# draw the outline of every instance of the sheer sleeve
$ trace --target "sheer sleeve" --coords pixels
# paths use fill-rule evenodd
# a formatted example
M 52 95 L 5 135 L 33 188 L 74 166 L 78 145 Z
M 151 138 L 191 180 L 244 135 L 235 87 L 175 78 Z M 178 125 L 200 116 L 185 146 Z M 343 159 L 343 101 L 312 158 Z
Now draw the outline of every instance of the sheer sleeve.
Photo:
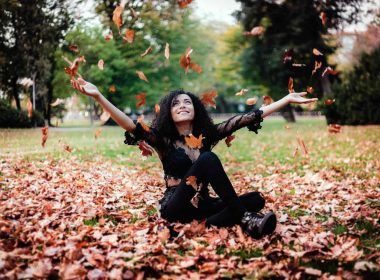
M 247 127 L 251 131 L 258 133 L 258 129 L 263 128 L 260 124 L 263 120 L 262 115 L 263 111 L 259 109 L 255 109 L 245 113 L 239 114 L 232 117 L 223 122 L 216 125 L 218 136 L 219 140 L 224 138 L 230 135 L 237 130 L 243 127 Z
M 139 122 L 135 121 L 134 122 L 136 126 L 135 130 L 131 132 L 127 131 L 124 132 L 125 138 L 124 143 L 130 145 L 137 145 L 139 141 L 145 141 L 151 146 L 158 149 L 162 148 L 163 143 L 163 139 L 155 128 L 150 128 L 152 127 L 147 126 L 144 128 Z

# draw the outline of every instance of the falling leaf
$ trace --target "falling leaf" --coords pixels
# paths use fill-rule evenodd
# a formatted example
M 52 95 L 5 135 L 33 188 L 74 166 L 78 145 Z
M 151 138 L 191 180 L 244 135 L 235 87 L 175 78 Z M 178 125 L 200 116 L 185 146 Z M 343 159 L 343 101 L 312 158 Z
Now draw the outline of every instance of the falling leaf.
M 104 62 L 101 58 L 98 62 L 98 68 L 101 70 L 105 69 L 104 68 Z
M 64 103 L 66 101 L 63 99 L 57 98 L 56 101 L 50 104 L 53 108 L 54 107 Z
M 335 101 L 335 99 L 326 99 L 324 102 L 325 105 L 332 105 Z
M 155 108 L 154 106 L 155 110 L 155 112 L 157 115 L 160 111 L 160 105 L 159 104 L 155 104 Z
M 135 97 L 137 101 L 136 104 L 136 108 L 138 108 L 146 104 L 146 93 L 141 93 L 135 96 Z
M 207 92 L 206 92 L 201 95 L 201 101 L 204 105 L 205 106 L 210 106 L 214 108 L 216 108 L 216 106 L 215 99 L 218 95 L 216 91 L 217 90 L 211 90 Z
M 340 133 L 341 131 L 341 126 L 338 124 L 330 124 L 328 127 L 328 132 L 331 133 Z
M 95 139 L 99 138 L 102 132 L 102 128 L 98 128 L 95 132 L 94 135 Z
M 312 75 L 314 75 L 318 69 L 320 69 L 322 65 L 322 62 L 315 61 L 315 65 L 313 71 L 312 70 Z
M 63 146 L 65 151 L 69 152 L 70 154 L 72 151 L 72 149 L 69 145 L 65 144 Z
M 340 72 L 335 70 L 334 70 L 329 66 L 327 67 L 326 67 L 322 74 L 322 78 L 323 77 L 328 74 L 332 75 L 336 75 Z
M 291 62 L 293 60 L 293 56 L 294 52 L 293 49 L 285 49 L 285 51 L 283 55 L 283 63 Z
M 316 56 L 323 56 L 323 55 L 318 49 L 314 48 L 313 49 L 313 54 Z
M 32 103 L 28 97 L 27 102 L 27 107 L 28 117 L 31 118 L 32 118 L 33 112 L 33 107 Z
M 42 136 L 42 143 L 41 141 L 42 147 L 45 147 L 46 142 L 48 138 L 48 126 L 43 127 L 41 128 Z
M 256 104 L 257 100 L 257 97 L 252 97 L 254 98 L 249 98 L 246 100 L 246 104 L 250 106 Z
M 185 69 L 185 73 L 186 75 L 189 69 L 189 68 L 198 73 L 201 73 L 202 71 L 202 70 L 201 66 L 195 63 L 191 62 L 191 58 L 190 55 L 192 52 L 194 50 L 189 47 L 189 48 L 187 48 L 186 53 L 180 57 L 180 66 Z
M 114 93 L 116 92 L 116 86 L 115 85 L 111 85 L 108 90 L 109 92 Z
M 141 115 L 137 118 L 137 122 L 140 123 L 140 124 L 145 131 L 147 132 L 151 131 L 150 130 L 149 126 L 145 124 L 144 120 L 144 116 L 142 115 Z
M 146 51 L 139 56 L 143 57 L 152 52 L 153 50 L 154 49 L 150 46 L 149 48 L 145 50 Z
M 288 89 L 289 93 L 294 93 L 295 91 L 294 92 L 293 78 L 289 77 L 288 84 Z
M 70 65 L 70 67 L 65 67 L 64 70 L 70 77 L 72 79 L 74 79 L 76 75 L 77 75 L 81 76 L 76 72 L 78 72 L 79 64 L 79 63 L 84 62 L 86 62 L 84 56 L 79 56 L 81 57 L 78 57 L 71 63 L 68 59 L 64 57 L 64 58 Z
M 308 156 L 308 151 L 304 142 L 299 136 L 295 137 L 297 138 L 297 141 L 299 145 L 302 149 L 303 152 L 305 156 Z
M 164 54 L 166 59 L 169 59 L 170 55 L 170 46 L 167 42 L 165 46 L 165 50 Z
M 131 29 L 126 29 L 125 34 L 125 36 L 123 36 L 123 40 L 125 43 L 125 41 L 131 44 L 132 43 L 133 43 L 135 35 L 135 31 Z
M 263 34 L 265 30 L 264 27 L 260 26 L 256 26 L 251 29 L 251 30 L 247 32 L 248 31 L 243 32 L 243 35 L 248 36 L 259 36 Z
M 274 101 L 270 96 L 264 95 L 263 98 L 264 105 L 266 106 L 274 102 Z
M 325 12 L 321 12 L 319 18 L 320 16 L 321 21 L 324 26 L 326 26 L 327 21 L 327 17 Z
M 248 89 L 242 89 L 238 92 L 234 94 L 237 96 L 241 96 L 245 95 L 248 91 Z
M 138 146 L 141 151 L 143 156 L 152 156 L 154 151 L 153 150 L 145 141 L 139 141 Z
M 108 111 L 104 110 L 100 117 L 100 120 L 104 123 L 108 121 L 111 115 L 110 114 Z
M 311 94 L 311 92 L 312 94 L 314 90 L 313 87 L 309 86 L 307 88 L 307 92 Z
M 186 178 L 186 185 L 190 185 L 191 186 L 196 190 L 198 189 L 197 180 L 196 176 L 190 176 Z
M 109 40 L 113 39 L 113 34 L 111 30 L 110 30 L 109 34 L 105 35 L 104 38 L 106 41 L 111 41 Z
M 140 79 L 145 81 L 149 83 L 148 79 L 147 78 L 143 72 L 141 71 L 136 71 L 137 74 Z
M 235 135 L 228 135 L 225 140 L 225 142 L 227 146 L 228 147 L 232 146 L 231 145 L 231 142 L 235 139 Z
M 177 2 L 180 8 L 182 8 L 182 9 L 187 7 L 192 1 L 193 0 L 177 0 Z
M 79 49 L 77 45 L 71 45 L 70 44 L 69 49 L 74 52 L 79 52 Z
M 188 135 L 190 136 L 185 136 L 185 141 L 186 143 L 190 148 L 199 149 L 203 146 L 202 141 L 204 138 L 201 133 L 197 139 L 193 134 Z
M 123 23 L 122 16 L 123 11 L 123 7 L 118 5 L 119 6 L 116 6 L 113 12 L 113 21 L 117 27 L 120 34 L 120 27 L 121 27 Z

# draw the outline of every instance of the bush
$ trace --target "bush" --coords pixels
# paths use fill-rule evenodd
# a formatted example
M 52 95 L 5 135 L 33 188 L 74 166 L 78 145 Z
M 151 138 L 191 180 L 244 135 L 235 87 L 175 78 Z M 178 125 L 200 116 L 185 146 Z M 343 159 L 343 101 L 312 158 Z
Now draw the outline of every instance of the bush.
M 4 101 L 0 100 L 0 128 L 29 128 L 34 126 L 34 122 L 38 127 L 44 126 L 44 119 L 42 115 L 38 112 L 33 112 L 32 117 L 30 119 L 25 111 L 19 111 L 15 109 L 10 106 Z
M 342 83 L 333 87 L 333 99 L 335 99 L 335 103 L 325 107 L 325 112 L 328 123 L 336 123 L 353 125 L 374 124 L 380 124 L 380 48 L 376 48 L 371 54 L 363 54 L 359 62 L 347 76 Z

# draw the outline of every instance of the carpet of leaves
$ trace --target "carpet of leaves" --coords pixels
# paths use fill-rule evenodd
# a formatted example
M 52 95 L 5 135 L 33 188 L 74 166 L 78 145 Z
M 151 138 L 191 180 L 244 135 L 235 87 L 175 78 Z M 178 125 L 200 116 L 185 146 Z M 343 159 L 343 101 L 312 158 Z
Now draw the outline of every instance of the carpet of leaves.
M 82 161 L 74 156 L 63 159 L 49 159 L 30 161 L 19 159 L 0 159 L 0 279 L 58 278 L 67 279 L 138 279 L 153 278 L 172 279 L 177 277 L 186 279 L 219 278 L 282 278 L 305 279 L 313 278 L 336 279 L 352 279 L 378 277 L 380 256 L 378 243 L 379 221 L 379 178 L 358 179 L 354 176 L 341 176 L 334 170 L 310 171 L 301 176 L 294 172 L 285 172 L 293 167 L 285 165 L 269 167 L 256 165 L 257 169 L 263 168 L 272 170 L 271 175 L 263 176 L 254 169 L 248 172 L 244 169 L 231 173 L 230 178 L 239 194 L 254 190 L 262 191 L 267 201 L 265 211 L 270 209 L 276 212 L 279 221 L 275 234 L 260 240 L 254 240 L 245 234 L 238 225 L 231 228 L 205 228 L 204 223 L 195 221 L 190 224 L 168 223 L 159 216 L 157 200 L 161 198 L 164 190 L 161 167 L 156 163 L 148 163 L 142 166 L 124 167 L 103 158 L 95 158 L 91 161 Z M 226 169 L 233 168 L 233 163 L 225 163 Z

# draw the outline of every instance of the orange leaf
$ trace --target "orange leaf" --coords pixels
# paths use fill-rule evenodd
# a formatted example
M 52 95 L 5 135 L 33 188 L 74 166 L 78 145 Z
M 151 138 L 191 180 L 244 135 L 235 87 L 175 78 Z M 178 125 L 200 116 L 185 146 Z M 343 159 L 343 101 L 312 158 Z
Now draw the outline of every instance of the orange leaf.
M 293 82 L 293 78 L 289 77 L 288 85 L 288 89 L 289 93 L 291 93 L 295 92 L 294 89 Z
M 177 2 L 180 8 L 182 8 L 182 9 L 187 7 L 192 1 L 193 0 L 177 0 Z
M 137 122 L 141 124 L 142 128 L 147 132 L 151 131 L 150 130 L 149 126 L 145 124 L 144 120 L 144 116 L 142 115 L 141 115 L 137 118 Z
M 170 47 L 168 43 L 167 42 L 165 46 L 165 50 L 164 54 L 166 59 L 169 59 L 170 55 Z
M 101 70 L 105 69 L 104 68 L 104 62 L 101 58 L 98 62 L 98 68 Z
M 160 111 L 160 105 L 159 104 L 155 104 L 155 113 L 157 113 L 157 115 Z
M 109 92 L 114 93 L 116 92 L 116 86 L 115 85 L 111 85 L 109 88 Z
M 69 49 L 74 52 L 79 52 L 79 49 L 77 45 L 71 45 L 70 44 Z
M 256 104 L 257 100 L 257 98 L 255 97 L 251 98 L 249 98 L 246 100 L 246 104 L 251 106 L 252 105 Z
M 248 91 L 248 89 L 241 89 L 239 92 L 235 93 L 236 96 L 240 96 L 245 95 Z
M 306 156 L 308 155 L 308 151 L 304 142 L 301 138 L 297 136 L 297 140 L 299 145 L 302 149 L 305 156 Z
M 80 57 L 75 58 L 75 60 L 71 63 L 68 59 L 64 57 L 64 58 L 70 65 L 70 67 L 69 68 L 65 67 L 64 70 L 69 76 L 70 74 L 71 79 L 74 79 L 75 76 L 80 74 L 77 73 L 79 67 L 79 63 L 84 62 L 86 62 L 84 56 L 80 56 Z
M 185 136 L 185 141 L 187 145 L 191 148 L 198 149 L 202 147 L 203 146 L 202 141 L 204 138 L 201 133 L 197 139 L 194 135 L 190 134 L 189 136 Z
M 206 92 L 202 94 L 201 98 L 201 102 L 206 106 L 210 106 L 214 108 L 216 108 L 215 98 L 218 96 L 216 90 L 213 90 Z
M 267 95 L 263 96 L 264 105 L 268 105 L 274 102 L 273 99 L 269 96 L 265 96 Z
M 311 94 L 311 92 L 312 94 L 314 90 L 313 87 L 309 86 L 311 87 L 307 87 L 307 92 Z
M 69 145 L 65 144 L 64 143 L 64 147 L 63 145 L 65 151 L 69 152 L 70 154 L 72 151 L 72 149 Z
M 119 34 L 120 32 L 120 28 L 123 22 L 122 18 L 123 8 L 122 6 L 116 6 L 116 7 L 113 12 L 113 21 L 119 30 Z
M 27 107 L 28 117 L 31 118 L 33 113 L 33 107 L 32 103 L 28 97 L 27 103 Z
M 319 18 L 320 16 L 321 21 L 324 26 L 326 26 L 327 21 L 327 17 L 325 12 L 321 12 Z
M 131 29 L 126 29 L 125 34 L 125 36 L 123 36 L 123 40 L 125 43 L 125 41 L 131 44 L 132 43 L 133 43 L 135 35 L 135 31 Z
M 194 63 L 190 63 L 190 65 L 189 65 L 192 70 L 198 73 L 201 73 L 203 71 L 202 67 L 198 64 Z
M 341 126 L 338 124 L 330 124 L 328 127 L 328 132 L 331 133 L 340 133 L 341 131 Z
M 193 71 L 194 71 L 201 74 L 202 70 L 201 66 L 195 63 L 193 63 L 192 64 L 190 55 L 192 52 L 194 50 L 189 47 L 189 48 L 187 48 L 186 53 L 180 57 L 180 66 L 185 69 L 185 71 L 186 75 L 190 67 Z
M 322 64 L 322 62 L 319 62 L 315 61 L 315 66 L 313 72 L 312 70 L 312 75 L 315 74 L 318 69 L 321 68 Z
M 41 141 L 42 147 L 45 147 L 46 142 L 48 138 L 48 126 L 43 127 L 41 128 L 42 136 L 42 143 Z
M 149 83 L 148 79 L 147 78 L 143 72 L 141 71 L 136 71 L 137 74 L 140 79 L 145 81 Z
M 190 185 L 191 186 L 196 190 L 198 190 L 197 180 L 196 176 L 190 176 L 186 178 L 186 185 Z
M 98 128 L 95 132 L 94 135 L 95 139 L 99 138 L 102 132 L 102 128 Z
M 111 115 L 110 114 L 108 111 L 104 110 L 100 117 L 100 120 L 105 123 L 106 122 L 108 121 Z
M 324 101 L 324 104 L 327 105 L 332 105 L 335 101 L 335 99 L 328 99 Z
M 316 56 L 323 56 L 323 55 L 318 49 L 314 48 L 313 49 L 313 54 Z
M 152 52 L 153 50 L 154 49 L 150 46 L 149 48 L 145 50 L 146 51 L 139 56 L 143 57 Z
M 225 140 L 225 142 L 227 146 L 228 147 L 232 146 L 231 145 L 231 142 L 235 139 L 235 135 L 228 135 Z
M 141 93 L 135 96 L 135 97 L 137 101 L 136 103 L 136 107 L 138 108 L 146 104 L 146 93 Z

